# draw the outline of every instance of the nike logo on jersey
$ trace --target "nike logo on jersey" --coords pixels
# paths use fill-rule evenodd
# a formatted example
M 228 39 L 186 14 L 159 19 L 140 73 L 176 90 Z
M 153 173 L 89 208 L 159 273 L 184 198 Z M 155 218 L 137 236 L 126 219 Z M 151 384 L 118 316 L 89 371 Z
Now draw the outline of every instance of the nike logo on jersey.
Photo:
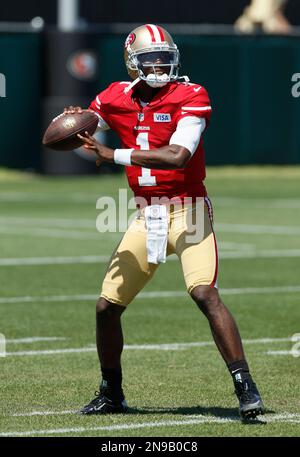
M 171 122 L 171 115 L 168 113 L 154 113 L 154 122 Z
M 202 88 L 200 87 L 192 89 L 196 92 L 197 92 Z

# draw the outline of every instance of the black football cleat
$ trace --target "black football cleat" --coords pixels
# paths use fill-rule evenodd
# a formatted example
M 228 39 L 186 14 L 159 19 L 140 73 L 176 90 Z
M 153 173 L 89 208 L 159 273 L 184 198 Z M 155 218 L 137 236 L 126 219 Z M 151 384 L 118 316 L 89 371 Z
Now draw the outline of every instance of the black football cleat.
M 240 406 L 239 409 L 242 419 L 255 419 L 259 415 L 264 413 L 264 406 L 260 395 L 257 389 L 256 385 L 251 378 L 247 378 L 239 381 L 235 380 L 234 382 L 235 388 L 235 392 L 238 398 Z
M 96 397 L 88 404 L 83 407 L 79 412 L 79 414 L 85 415 L 100 414 L 104 414 L 125 413 L 128 408 L 127 404 L 125 400 L 123 392 L 120 392 L 118 396 L 114 396 L 114 398 L 110 396 L 106 389 L 100 388 L 99 392 L 95 392 Z

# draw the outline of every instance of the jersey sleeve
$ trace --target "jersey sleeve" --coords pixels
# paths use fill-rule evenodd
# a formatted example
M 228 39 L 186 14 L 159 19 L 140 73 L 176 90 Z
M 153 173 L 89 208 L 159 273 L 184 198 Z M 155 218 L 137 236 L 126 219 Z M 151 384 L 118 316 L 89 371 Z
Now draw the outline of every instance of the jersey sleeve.
M 188 92 L 186 96 L 182 101 L 182 105 L 180 108 L 180 112 L 177 121 L 178 122 L 185 117 L 190 116 L 194 116 L 204 118 L 206 122 L 206 125 L 208 125 L 211 117 L 212 109 L 209 97 L 207 92 L 204 87 L 194 84 L 189 86 Z
M 107 111 L 105 110 L 105 106 L 102 101 L 106 94 L 107 89 L 97 95 L 95 99 L 90 103 L 89 109 L 93 110 L 97 115 L 99 119 L 98 125 L 98 129 L 102 130 L 106 130 L 110 129 L 109 122 L 109 115 Z
M 206 119 L 194 116 L 187 116 L 180 119 L 177 124 L 177 128 L 170 139 L 169 144 L 174 144 L 182 146 L 189 150 L 190 154 L 193 155 L 198 147 L 201 137 L 202 132 L 205 130 L 206 124 Z

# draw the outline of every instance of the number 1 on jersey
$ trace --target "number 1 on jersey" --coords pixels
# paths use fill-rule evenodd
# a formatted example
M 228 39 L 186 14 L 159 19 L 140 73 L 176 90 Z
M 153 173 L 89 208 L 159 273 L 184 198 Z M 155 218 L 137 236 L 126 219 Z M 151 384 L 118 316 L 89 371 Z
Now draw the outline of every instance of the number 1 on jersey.
M 142 186 L 155 186 L 156 184 L 156 178 L 155 176 L 151 176 L 151 169 L 141 167 L 142 173 L 142 175 L 138 177 L 139 185 Z M 148 133 L 146 132 L 141 132 L 143 133 L 139 133 L 136 139 L 136 144 L 141 147 L 139 148 L 142 150 L 149 150 L 150 148 L 149 142 L 148 139 Z

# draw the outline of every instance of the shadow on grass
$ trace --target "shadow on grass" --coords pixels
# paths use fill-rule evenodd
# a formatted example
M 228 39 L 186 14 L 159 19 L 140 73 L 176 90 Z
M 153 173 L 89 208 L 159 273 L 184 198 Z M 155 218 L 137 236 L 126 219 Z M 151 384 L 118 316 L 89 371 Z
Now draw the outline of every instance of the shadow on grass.
M 223 418 L 234 416 L 238 417 L 237 408 L 207 407 L 198 406 L 186 407 L 142 407 L 136 408 L 129 408 L 127 414 L 162 414 L 187 415 L 202 415 L 213 416 Z
M 149 407 L 129 408 L 126 414 L 130 414 L 134 415 L 137 414 L 141 415 L 166 414 L 171 415 L 169 414 L 184 416 L 203 416 L 214 417 L 218 419 L 229 419 L 233 421 L 237 421 L 246 424 L 264 424 L 266 423 L 263 419 L 264 416 L 260 415 L 255 419 L 246 419 L 242 420 L 238 412 L 238 408 L 214 407 L 193 406 L 195 407 L 177 407 L 172 408 L 162 407 Z M 268 415 L 276 412 L 271 410 L 266 410 L 266 412 Z

